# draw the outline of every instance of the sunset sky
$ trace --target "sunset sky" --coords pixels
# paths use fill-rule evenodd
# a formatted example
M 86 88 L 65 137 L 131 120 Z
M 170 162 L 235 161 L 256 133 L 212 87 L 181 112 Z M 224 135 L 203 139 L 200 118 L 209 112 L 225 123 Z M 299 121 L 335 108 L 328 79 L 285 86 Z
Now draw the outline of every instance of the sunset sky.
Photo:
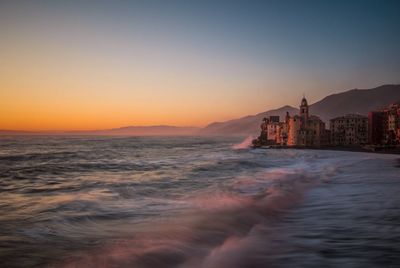
M 221 121 L 280 107 L 287 104 L 297 106 L 304 92 L 311 104 L 329 94 L 353 88 L 369 88 L 388 83 L 400 83 L 400 1 L 278 1 L 151 1 L 0 1 L 0 129 L 37 130 L 103 129 L 124 126 L 165 124 L 183 126 L 203 126 L 214 121 Z

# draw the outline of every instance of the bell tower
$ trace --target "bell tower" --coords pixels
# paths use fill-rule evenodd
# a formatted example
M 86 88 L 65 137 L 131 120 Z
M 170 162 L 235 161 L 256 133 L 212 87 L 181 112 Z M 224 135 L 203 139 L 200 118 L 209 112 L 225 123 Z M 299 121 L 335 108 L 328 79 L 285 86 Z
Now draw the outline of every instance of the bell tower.
M 303 93 L 303 96 L 300 107 L 300 115 L 304 120 L 308 120 L 309 116 L 309 109 L 307 101 Z

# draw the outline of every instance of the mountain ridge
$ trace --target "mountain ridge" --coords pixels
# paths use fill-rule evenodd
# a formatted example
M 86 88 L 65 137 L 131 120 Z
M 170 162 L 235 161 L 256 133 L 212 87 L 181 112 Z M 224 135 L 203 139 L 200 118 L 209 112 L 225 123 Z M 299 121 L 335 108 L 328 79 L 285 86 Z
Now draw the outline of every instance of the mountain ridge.
M 259 125 L 261 124 L 262 118 L 267 117 L 273 115 L 279 115 L 281 118 L 285 116 L 287 111 L 291 114 L 298 112 L 298 109 L 290 106 L 286 105 L 279 108 L 270 110 L 253 115 L 244 116 L 240 118 L 236 119 L 229 120 L 224 122 L 216 122 L 212 123 L 201 129 L 199 133 L 205 135 L 247 135 L 251 134 L 256 135 L 259 131 Z
M 400 99 L 400 85 L 392 84 L 387 84 L 369 89 L 352 89 L 347 91 L 334 94 L 327 96 L 314 104 L 310 105 L 310 112 L 321 117 L 322 120 L 328 123 L 329 119 L 346 114 L 353 113 L 364 115 L 367 115 L 369 111 L 381 109 Z
M 380 109 L 386 107 L 390 104 L 400 100 L 400 84 L 386 84 L 370 89 L 352 89 L 342 92 L 329 95 L 314 103 L 309 105 L 310 113 L 319 117 L 326 123 L 326 127 L 329 128 L 329 120 L 338 116 L 354 113 L 363 115 L 367 115 L 369 111 Z M 222 122 L 210 124 L 201 130 L 201 133 L 207 135 L 230 135 L 234 134 L 243 135 L 253 135 L 259 131 L 259 126 L 263 117 L 271 115 L 279 115 L 282 121 L 286 109 L 291 115 L 298 113 L 298 109 L 287 105 L 280 108 L 259 113 L 252 116 L 247 116 Z M 257 118 L 258 121 L 245 125 L 243 121 L 248 121 L 248 117 Z M 243 129 L 244 125 L 248 129 Z

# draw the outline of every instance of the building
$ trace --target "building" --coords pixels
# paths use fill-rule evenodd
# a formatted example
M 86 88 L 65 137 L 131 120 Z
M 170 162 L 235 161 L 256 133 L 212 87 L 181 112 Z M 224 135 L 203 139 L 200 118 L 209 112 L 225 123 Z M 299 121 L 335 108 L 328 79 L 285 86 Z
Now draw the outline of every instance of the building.
M 369 128 L 368 135 L 368 140 L 370 144 L 375 144 L 375 145 L 384 143 L 384 136 L 386 136 L 385 129 L 387 129 L 385 118 L 385 113 L 382 111 L 373 111 L 368 113 L 368 124 Z
M 396 145 L 400 144 L 400 102 L 391 105 L 387 108 L 379 111 L 373 111 L 368 113 L 369 133 L 368 137 L 369 139 L 369 143 L 376 145 Z
M 276 144 L 286 146 L 288 141 L 288 127 L 287 120 L 284 121 L 286 122 L 280 122 L 278 126 L 277 125 L 275 141 Z
M 330 120 L 330 130 L 326 130 L 325 124 L 318 116 L 310 115 L 307 101 L 304 96 L 300 105 L 300 111 L 298 115 L 291 116 L 287 112 L 284 123 L 279 121 L 279 116 L 271 116 L 268 118 L 264 118 L 261 128 L 261 133 L 259 137 L 253 141 L 254 146 L 271 145 L 276 145 L 306 147 L 317 147 L 326 145 L 341 146 L 358 146 L 368 144 L 380 146 L 382 145 L 391 147 L 396 146 L 400 147 L 400 102 L 395 103 L 384 109 L 376 111 L 369 112 L 368 117 L 356 114 L 350 114 L 334 118 Z
M 270 143 L 276 143 L 277 138 L 278 134 L 279 125 L 279 121 L 277 122 L 269 121 L 269 124 L 267 126 L 267 136 Z
M 279 123 L 280 121 L 280 117 L 278 116 L 270 116 L 269 119 L 270 123 L 271 122 Z
M 329 143 L 329 136 L 327 131 L 325 127 L 325 123 L 318 117 L 314 115 L 309 115 L 309 109 L 307 101 L 304 96 L 300 105 L 300 114 L 292 117 L 287 114 L 288 134 L 287 146 L 318 146 L 325 145 Z
M 261 128 L 261 133 L 258 139 L 254 140 L 253 143 L 256 146 L 268 145 L 307 146 L 319 146 L 329 144 L 330 137 L 329 132 L 325 128 L 325 123 L 318 117 L 313 115 L 309 115 L 309 109 L 307 101 L 303 96 L 300 107 L 300 114 L 292 117 L 287 113 L 284 122 L 279 122 L 279 116 L 272 116 L 269 118 L 264 118 Z
M 271 116 L 268 118 L 264 117 L 261 126 L 260 124 L 261 131 L 260 135 L 257 139 L 253 140 L 253 145 L 257 147 L 257 146 L 270 145 L 287 145 L 287 126 L 285 122 L 280 122 L 280 116 Z
M 400 127 L 398 127 L 396 133 L 397 144 L 399 144 L 400 146 Z M 399 120 L 399 124 L 400 126 L 400 122 Z
M 391 144 L 400 144 L 400 135 L 399 137 L 400 129 L 400 102 L 388 106 L 390 107 L 387 110 L 387 114 L 388 118 L 387 120 L 388 124 L 387 139 L 385 140 Z
M 347 146 L 358 145 L 365 145 L 368 141 L 368 117 L 355 114 L 350 114 L 348 115 L 330 119 L 331 145 L 343 145 Z
M 260 126 L 261 132 L 259 137 L 255 140 L 253 142 L 254 145 L 260 145 L 258 146 L 265 145 L 272 145 L 276 144 L 277 134 L 279 126 L 279 116 L 271 116 L 268 118 L 263 118 L 263 122 Z

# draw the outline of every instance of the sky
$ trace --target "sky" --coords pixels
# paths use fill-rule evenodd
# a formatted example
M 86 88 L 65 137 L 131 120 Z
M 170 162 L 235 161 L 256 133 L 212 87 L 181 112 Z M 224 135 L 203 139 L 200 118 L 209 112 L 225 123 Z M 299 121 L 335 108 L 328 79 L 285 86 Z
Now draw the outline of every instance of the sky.
M 255 1 L 183 1 L 100 1 L 3 1 L 0 6 L 0 129 L 27 130 L 42 130 L 103 129 L 134 125 L 150 125 L 203 126 L 215 121 L 223 121 L 287 105 L 298 106 L 303 92 L 312 104 L 330 94 L 354 88 L 371 88 L 384 84 L 400 84 L 400 1 L 323 1 Z

